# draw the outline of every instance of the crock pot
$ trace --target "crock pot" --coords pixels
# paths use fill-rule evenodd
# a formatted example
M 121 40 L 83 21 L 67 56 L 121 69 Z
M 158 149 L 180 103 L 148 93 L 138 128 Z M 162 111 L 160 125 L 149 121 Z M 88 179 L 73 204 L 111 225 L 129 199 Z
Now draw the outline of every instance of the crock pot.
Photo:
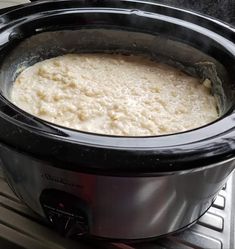
M 94 1 L 61 0 L 57 1 L 40 1 L 16 7 L 0 16 L 0 55 L 1 59 L 0 82 L 0 158 L 10 185 L 18 196 L 32 209 L 68 237 L 86 237 L 125 240 L 150 239 L 182 229 L 194 223 L 210 207 L 218 192 L 223 186 L 235 166 L 235 114 L 234 110 L 235 64 L 235 30 L 230 26 L 217 20 L 188 11 L 155 3 L 128 0 L 106 1 Z M 23 111 L 12 104 L 9 99 L 11 88 L 15 78 L 22 69 L 44 59 L 67 53 L 78 52 L 102 52 L 141 53 L 174 65 L 191 74 L 196 74 L 202 78 L 208 78 L 212 81 L 219 103 L 221 117 L 214 122 L 200 128 L 181 133 L 161 136 L 141 137 L 123 137 L 102 135 L 77 131 L 65 128 L 46 122 Z

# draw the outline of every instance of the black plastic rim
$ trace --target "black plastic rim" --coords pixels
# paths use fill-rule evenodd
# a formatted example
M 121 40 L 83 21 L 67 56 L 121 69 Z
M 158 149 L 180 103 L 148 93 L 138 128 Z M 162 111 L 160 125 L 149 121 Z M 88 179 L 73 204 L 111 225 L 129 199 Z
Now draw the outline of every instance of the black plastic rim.
M 209 125 L 187 132 L 155 137 L 120 137 L 101 135 L 75 131 L 47 123 L 20 110 L 2 96 L 0 96 L 0 140 L 2 144 L 7 144 L 15 149 L 49 162 L 56 167 L 60 167 L 69 170 L 118 175 L 154 174 L 158 173 L 192 169 L 223 161 L 235 157 L 235 113 L 233 107 L 224 117 Z M 115 21 L 115 25 L 123 26 L 134 25 L 136 30 L 143 31 L 138 27 L 139 23 L 127 22 L 128 18 L 134 16 L 138 22 L 143 17 L 153 20 L 176 23 L 184 29 L 192 29 L 204 37 L 215 41 L 218 45 L 224 48 L 224 55 L 231 71 L 235 72 L 235 44 L 231 41 L 235 41 L 235 30 L 230 26 L 211 18 L 187 11 L 163 5 L 137 1 L 122 0 L 116 1 L 69 1 L 61 0 L 59 1 L 41 1 L 21 6 L 0 16 L 0 48 L 3 52 L 8 45 L 14 44 L 15 40 L 19 40 L 45 30 L 57 30 L 63 26 L 63 17 L 69 16 L 73 17 L 81 15 L 75 23 L 79 26 L 94 25 L 107 26 L 116 13 L 119 17 Z M 81 13 L 91 13 L 95 16 L 105 16 L 103 23 L 95 18 L 91 20 L 83 18 Z M 58 25 L 50 26 L 48 20 L 62 20 Z M 146 32 L 153 32 L 147 25 Z M 196 44 L 199 49 L 201 44 Z M 211 50 L 212 55 L 216 53 Z

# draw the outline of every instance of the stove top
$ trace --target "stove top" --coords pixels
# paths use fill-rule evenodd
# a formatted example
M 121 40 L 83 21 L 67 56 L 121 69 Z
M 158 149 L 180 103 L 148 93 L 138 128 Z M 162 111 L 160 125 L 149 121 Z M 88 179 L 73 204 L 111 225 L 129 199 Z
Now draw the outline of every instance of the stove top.
M 9 249 L 58 249 L 93 249 L 97 248 L 108 249 L 175 249 L 196 249 L 205 248 L 218 249 L 235 248 L 234 239 L 234 216 L 235 196 L 235 176 L 230 178 L 228 182 L 220 192 L 216 200 L 208 212 L 199 219 L 197 223 L 185 231 L 149 242 L 145 242 L 133 244 L 115 243 L 110 243 L 98 241 L 73 241 L 60 236 L 50 228 L 47 224 L 20 201 L 11 190 L 5 180 L 2 170 L 0 170 L 0 248 Z

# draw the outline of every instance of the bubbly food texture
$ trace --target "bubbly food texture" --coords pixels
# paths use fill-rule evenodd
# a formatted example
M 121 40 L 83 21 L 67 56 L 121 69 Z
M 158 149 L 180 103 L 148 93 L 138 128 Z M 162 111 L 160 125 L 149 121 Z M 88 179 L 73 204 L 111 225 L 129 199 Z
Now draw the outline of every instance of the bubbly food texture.
M 14 104 L 29 113 L 53 123 L 78 130 L 102 134 L 129 136 L 144 136 L 176 133 L 202 126 L 215 120 L 218 116 L 216 100 L 211 94 L 210 81 L 206 79 L 205 84 L 200 83 L 199 79 L 190 76 L 172 67 L 151 60 L 142 56 L 109 54 L 69 54 L 39 62 L 23 71 L 17 78 L 12 88 L 11 99 Z

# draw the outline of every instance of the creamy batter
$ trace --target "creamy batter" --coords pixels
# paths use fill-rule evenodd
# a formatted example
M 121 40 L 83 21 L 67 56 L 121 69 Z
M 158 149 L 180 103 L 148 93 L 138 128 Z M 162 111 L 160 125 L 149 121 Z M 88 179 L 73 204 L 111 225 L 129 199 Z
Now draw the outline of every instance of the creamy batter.
M 152 61 L 141 56 L 130 56 L 111 54 L 69 54 L 40 62 L 23 71 L 17 78 L 13 86 L 11 98 L 13 103 L 27 112 L 53 123 L 78 130 L 104 134 L 138 136 L 157 135 L 181 132 L 202 126 L 215 120 L 218 116 L 216 100 L 211 94 L 210 80 L 206 80 L 203 85 L 199 79 L 190 76 L 172 67 Z

